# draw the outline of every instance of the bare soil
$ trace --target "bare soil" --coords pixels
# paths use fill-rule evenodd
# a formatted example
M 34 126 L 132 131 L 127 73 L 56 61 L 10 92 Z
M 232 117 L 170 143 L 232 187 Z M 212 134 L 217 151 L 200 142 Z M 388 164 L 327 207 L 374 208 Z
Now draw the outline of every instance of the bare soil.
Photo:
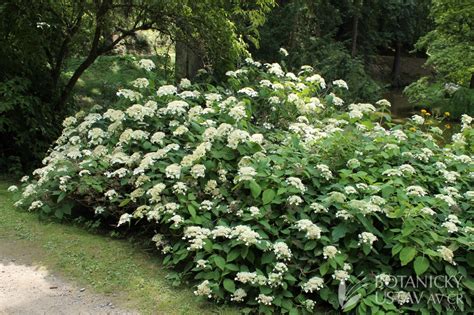
M 44 267 L 34 262 L 34 250 L 17 246 L 17 242 L 1 239 L 0 244 L 0 315 L 25 314 L 31 315 L 42 314 L 136 314 L 139 313 L 122 309 L 115 306 L 112 301 L 114 297 L 96 294 L 86 289 L 64 280 L 59 276 L 51 273 Z

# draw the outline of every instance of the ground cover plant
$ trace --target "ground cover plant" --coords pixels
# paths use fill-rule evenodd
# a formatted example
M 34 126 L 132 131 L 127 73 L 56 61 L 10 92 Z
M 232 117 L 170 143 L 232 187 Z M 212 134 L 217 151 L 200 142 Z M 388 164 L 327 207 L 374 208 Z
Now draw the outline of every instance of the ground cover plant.
M 165 265 L 174 266 L 182 279 L 191 279 L 196 283 L 195 294 L 218 301 L 239 304 L 245 312 L 305 314 L 320 308 L 371 313 L 465 313 L 473 310 L 472 303 L 474 265 L 472 213 L 474 166 L 472 159 L 473 140 L 472 117 L 462 116 L 462 131 L 453 135 L 451 143 L 441 145 L 444 130 L 426 123 L 423 117 L 415 115 L 404 125 L 391 125 L 388 102 L 345 104 L 344 95 L 350 87 L 342 80 L 327 82 L 309 66 L 303 66 L 298 73 L 288 73 L 278 64 L 261 64 L 249 58 L 241 69 L 227 72 L 228 81 L 219 86 L 192 83 L 184 78 L 178 86 L 156 84 L 153 61 L 140 60 L 144 75 L 117 92 L 118 99 L 111 109 L 98 106 L 65 119 L 63 132 L 43 162 L 44 166 L 23 179 L 22 196 L 16 206 L 61 218 L 85 211 L 106 222 L 113 222 L 118 229 L 152 233 L 152 240 L 163 254 Z M 400 278 L 456 276 L 456 285 L 418 287 L 403 283 Z M 437 302 L 429 298 L 442 296 Z

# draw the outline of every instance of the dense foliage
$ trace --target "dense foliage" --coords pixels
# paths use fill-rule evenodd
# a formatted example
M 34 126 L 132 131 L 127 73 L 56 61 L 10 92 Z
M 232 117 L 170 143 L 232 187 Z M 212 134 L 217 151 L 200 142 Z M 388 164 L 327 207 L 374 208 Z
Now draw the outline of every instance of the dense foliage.
M 472 303 L 474 264 L 472 214 L 474 165 L 472 158 L 474 139 L 471 117 L 464 115 L 462 129 L 443 147 L 443 130 L 425 123 L 423 117 L 415 116 L 404 125 L 391 125 L 388 101 L 382 100 L 373 105 L 366 103 L 345 103 L 343 99 L 349 88 L 343 80 L 327 82 L 309 66 L 304 66 L 297 74 L 285 72 L 279 64 L 263 64 L 247 59 L 245 67 L 227 73 L 228 81 L 221 86 L 197 85 L 183 79 L 179 86 L 156 86 L 152 61 L 140 60 L 145 76 L 130 83 L 130 88 L 118 91 L 119 101 L 111 108 L 95 107 L 90 113 L 80 112 L 64 120 L 64 130 L 40 168 L 25 183 L 17 206 L 60 218 L 80 210 L 107 221 L 115 221 L 117 228 L 153 232 L 153 240 L 164 255 L 164 263 L 176 267 L 183 279 L 194 279 L 197 283 L 195 294 L 221 301 L 232 302 L 263 313 L 308 313 L 327 308 L 355 310 L 360 314 L 377 313 L 467 313 L 473 311 Z M 457 286 L 412 287 L 399 281 L 400 277 L 441 277 L 447 275 L 460 279 Z M 442 298 L 437 303 L 429 298 L 436 294 Z M 462 297 L 455 300 L 446 297 Z
M 426 51 L 428 56 L 427 65 L 433 67 L 436 72 L 434 77 L 424 77 L 409 86 L 405 91 L 413 103 L 423 105 L 443 111 L 449 111 L 455 113 L 458 118 L 464 113 L 474 114 L 474 108 L 474 64 L 474 3 L 469 1 L 433 0 L 431 7 L 431 15 L 435 24 L 434 29 L 424 36 L 420 38 L 417 44 L 417 49 Z
M 273 0 L 260 0 L 253 4 L 210 0 L 195 1 L 89 0 L 60 1 L 40 0 L 35 1 L 19 0 L 4 0 L 0 5 L 0 87 L 0 115 L 0 169 L 11 167 L 13 159 L 20 159 L 25 169 L 43 156 L 48 146 L 60 132 L 60 123 L 67 113 L 76 112 L 70 101 L 73 90 L 80 77 L 100 56 L 109 53 L 124 40 L 142 30 L 156 30 L 176 41 L 184 42 L 202 56 L 208 66 L 223 72 L 247 52 L 242 37 L 256 42 L 258 35 L 256 28 L 264 22 L 266 13 L 273 5 Z M 62 75 L 66 64 L 72 58 L 81 60 L 68 76 Z

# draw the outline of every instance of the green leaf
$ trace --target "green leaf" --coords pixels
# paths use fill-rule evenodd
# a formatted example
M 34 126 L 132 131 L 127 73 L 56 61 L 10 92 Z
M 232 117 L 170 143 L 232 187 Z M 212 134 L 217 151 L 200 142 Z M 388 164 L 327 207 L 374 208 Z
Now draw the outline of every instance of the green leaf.
M 402 266 L 406 265 L 407 264 L 411 261 L 412 261 L 414 257 L 415 257 L 417 252 L 415 248 L 413 247 L 404 247 L 401 251 L 399 255 L 401 262 Z
M 419 256 L 415 259 L 414 264 L 414 269 L 417 275 L 421 275 L 428 269 L 430 264 L 429 260 L 425 257 L 421 256 Z
M 268 264 L 272 262 L 275 258 L 273 252 L 267 252 L 262 254 L 261 263 L 264 264 Z
M 259 196 L 262 190 L 260 186 L 255 181 L 251 181 L 249 185 L 249 187 L 251 191 L 253 197 L 256 198 Z
M 316 241 L 312 240 L 313 241 L 308 241 L 304 246 L 304 250 L 307 251 L 313 250 L 316 247 L 317 243 Z
M 214 259 L 214 261 L 217 267 L 218 267 L 222 270 L 226 269 L 225 268 L 226 262 L 226 260 L 220 256 L 215 256 Z
M 235 284 L 233 280 L 229 279 L 224 279 L 223 284 L 224 289 L 225 289 L 230 292 L 233 293 L 235 290 Z
M 128 198 L 124 200 L 119 204 L 119 207 L 123 207 L 127 205 L 131 200 Z
M 263 192 L 262 199 L 264 205 L 268 204 L 272 202 L 276 195 L 276 192 L 274 190 L 270 189 L 267 189 Z
M 321 264 L 320 267 L 320 273 L 323 277 L 328 271 L 330 266 L 328 262 Z
M 227 262 L 230 262 L 234 260 L 238 257 L 240 256 L 241 252 L 239 248 L 235 248 L 233 249 L 232 249 L 230 253 L 227 256 Z
M 188 207 L 187 205 L 188 211 L 192 217 L 195 217 L 196 215 L 196 210 L 193 205 L 189 204 Z
M 338 225 L 332 230 L 332 235 L 333 241 L 337 242 L 340 238 L 344 237 L 348 230 L 345 224 L 343 223 L 342 223 Z

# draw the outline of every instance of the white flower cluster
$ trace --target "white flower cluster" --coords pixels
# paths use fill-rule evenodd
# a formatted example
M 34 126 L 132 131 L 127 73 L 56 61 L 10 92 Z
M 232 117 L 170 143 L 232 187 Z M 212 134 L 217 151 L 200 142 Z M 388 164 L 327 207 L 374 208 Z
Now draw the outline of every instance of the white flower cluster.
M 304 292 L 309 293 L 313 293 L 313 291 L 318 291 L 323 288 L 324 284 L 324 279 L 316 276 L 311 278 L 308 281 L 301 285 L 302 288 Z
M 303 219 L 296 222 L 296 227 L 299 231 L 303 231 L 306 232 L 306 238 L 311 239 L 319 239 L 321 236 L 321 229 L 315 224 L 309 220 L 307 219 Z
M 323 255 L 324 259 L 331 259 L 335 257 L 338 253 L 341 253 L 340 249 L 339 251 L 335 246 L 329 245 L 331 246 L 325 246 L 323 249 Z
M 447 229 L 448 231 L 448 233 L 454 233 L 458 232 L 459 229 L 457 225 L 461 223 L 456 215 L 452 215 L 451 213 L 446 219 L 446 220 L 441 226 Z
M 276 242 L 273 246 L 273 251 L 278 259 L 287 260 L 291 259 L 292 255 L 291 249 L 290 249 L 286 243 L 282 242 Z
M 370 246 L 372 246 L 374 242 L 378 240 L 378 238 L 373 234 L 369 232 L 363 232 L 358 235 L 359 241 L 359 245 L 363 244 L 367 244 Z
M 201 284 L 198 285 L 196 290 L 194 292 L 195 295 L 200 296 L 205 296 L 209 298 L 213 297 L 212 296 L 212 291 L 210 287 L 210 283 L 208 280 L 204 280 Z
M 304 193 L 307 189 L 303 183 L 300 178 L 294 177 L 288 177 L 286 180 L 286 182 L 287 184 L 296 188 L 302 193 Z

